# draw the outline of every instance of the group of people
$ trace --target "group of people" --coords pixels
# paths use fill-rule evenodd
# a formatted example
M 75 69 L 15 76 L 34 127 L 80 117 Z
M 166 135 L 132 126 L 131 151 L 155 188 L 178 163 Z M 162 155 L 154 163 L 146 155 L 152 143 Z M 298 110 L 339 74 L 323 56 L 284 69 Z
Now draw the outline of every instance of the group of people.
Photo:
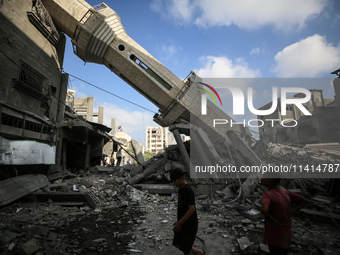
M 111 166 L 114 167 L 120 166 L 122 158 L 122 148 L 120 147 L 116 154 L 116 163 L 115 165 L 115 160 L 113 156 L 112 154 L 109 160 Z M 108 162 L 105 159 L 105 157 L 103 157 L 103 164 L 106 166 L 108 166 Z M 129 160 L 128 163 L 129 165 Z
M 278 187 L 280 180 L 279 178 L 269 178 L 265 176 L 260 181 L 268 190 L 262 194 L 262 204 L 261 211 L 265 218 L 264 238 L 264 242 L 268 244 L 270 255 L 286 255 L 290 246 L 292 236 L 291 225 L 292 214 L 305 206 L 309 201 L 301 196 L 291 192 L 283 188 Z M 170 178 L 172 182 L 178 188 L 178 197 L 177 220 L 173 225 L 174 236 L 173 241 L 173 245 L 183 252 L 186 255 L 202 255 L 206 253 L 193 247 L 198 229 L 198 223 L 197 212 L 195 204 L 195 195 L 192 189 L 185 180 L 183 171 L 177 168 L 170 171 Z

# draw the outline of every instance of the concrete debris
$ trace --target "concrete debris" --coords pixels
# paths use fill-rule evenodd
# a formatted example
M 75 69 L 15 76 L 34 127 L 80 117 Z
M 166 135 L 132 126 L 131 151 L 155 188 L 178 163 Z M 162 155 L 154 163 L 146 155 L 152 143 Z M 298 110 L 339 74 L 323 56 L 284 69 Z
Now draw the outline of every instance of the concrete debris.
M 183 143 L 181 150 L 175 145 L 140 165 L 115 167 L 92 167 L 89 172 L 66 173 L 60 178 L 54 179 L 48 178 L 49 182 L 38 190 L 8 204 L 0 209 L 0 248 L 0 253 L 13 254 L 131 254 L 136 253 L 174 255 L 178 250 L 172 246 L 172 224 L 176 221 L 177 207 L 177 189 L 170 183 L 169 172 L 178 166 L 186 172 L 187 168 L 180 151 L 188 145 Z M 199 218 L 199 228 L 196 246 L 203 249 L 201 239 L 208 254 L 268 254 L 268 247 L 262 243 L 264 220 L 260 211 L 262 194 L 264 190 L 255 177 L 246 179 L 197 179 L 194 183 L 187 174 L 186 178 L 196 192 L 196 205 Z M 302 209 L 293 219 L 293 240 L 291 254 L 321 254 L 325 251 L 337 252 L 340 248 L 340 231 L 338 225 L 340 218 L 340 204 L 336 197 L 329 194 L 330 179 L 283 179 L 280 185 L 306 197 L 311 201 L 307 208 Z M 264 163 L 282 163 L 294 161 L 305 162 L 336 159 L 332 155 L 317 151 L 285 145 L 256 143 L 252 148 L 248 147 L 250 160 L 260 159 Z M 213 154 L 221 152 L 222 148 L 214 144 Z M 320 239 L 320 236 L 330 236 L 327 240 Z
M 138 142 L 134 140 L 132 140 L 131 143 L 133 150 L 136 156 L 136 158 L 139 164 L 143 164 L 144 162 L 144 158 L 142 154 L 142 149 Z
M 36 239 L 32 238 L 32 239 L 25 243 L 21 246 L 21 251 L 20 249 L 19 254 L 26 255 L 30 255 L 39 250 L 40 246 Z
M 44 187 L 50 184 L 45 175 L 36 175 L 31 174 L 9 178 L 0 182 L 0 207 L 14 201 L 34 191 Z
M 237 240 L 238 244 L 242 254 L 244 254 L 247 250 L 248 249 L 251 247 L 251 244 L 248 238 L 246 237 L 242 237 L 238 239 Z
M 85 175 L 75 175 L 74 178 L 57 179 L 43 190 L 52 195 L 47 199 L 37 195 L 35 200 L 27 196 L 0 209 L 0 245 L 2 253 L 11 254 L 57 254 L 152 254 L 157 253 L 167 255 L 177 254 L 177 249 L 172 246 L 172 224 L 176 221 L 177 207 L 177 193 L 162 195 L 150 192 L 144 188 L 138 189 L 128 183 L 129 177 L 124 171 L 116 170 L 111 173 L 103 173 L 94 168 L 92 172 Z M 249 254 L 268 253 L 267 247 L 262 241 L 264 220 L 260 211 L 260 200 L 263 190 L 257 183 L 252 194 L 248 196 L 238 196 L 239 182 L 229 180 L 218 190 L 210 189 L 211 185 L 197 197 L 196 205 L 199 218 L 199 227 L 198 236 L 205 242 L 207 254 Z M 309 206 L 293 218 L 293 241 L 291 254 L 320 254 L 326 247 L 326 241 L 319 236 L 330 236 L 326 249 L 337 251 L 340 247 L 340 230 L 334 222 L 339 222 L 340 204 L 336 198 L 328 196 L 322 184 L 314 194 L 300 188 L 302 183 L 307 188 L 309 180 L 299 182 L 284 181 L 282 185 L 308 196 L 311 202 Z M 73 191 L 73 185 L 84 188 L 86 194 L 91 194 L 95 206 L 87 199 L 78 202 L 70 200 L 70 195 L 53 196 L 62 193 L 79 195 L 80 191 Z M 194 245 L 202 249 L 202 243 L 198 239 Z M 159 160 L 165 159 L 164 155 L 153 161 L 155 165 Z M 165 164 L 171 165 L 171 161 L 168 157 Z M 143 184 L 150 188 L 154 184 Z M 36 194 L 44 191 L 40 190 Z
M 310 165 L 315 163 L 316 164 L 324 163 L 337 162 L 340 158 L 340 154 L 330 153 L 326 153 L 322 150 L 312 150 L 307 146 L 303 147 L 299 147 L 280 144 L 276 144 L 272 143 L 266 144 L 259 141 L 251 148 L 261 159 L 267 163 L 282 163 L 280 164 L 287 163 L 298 162 L 303 165 L 309 163 Z

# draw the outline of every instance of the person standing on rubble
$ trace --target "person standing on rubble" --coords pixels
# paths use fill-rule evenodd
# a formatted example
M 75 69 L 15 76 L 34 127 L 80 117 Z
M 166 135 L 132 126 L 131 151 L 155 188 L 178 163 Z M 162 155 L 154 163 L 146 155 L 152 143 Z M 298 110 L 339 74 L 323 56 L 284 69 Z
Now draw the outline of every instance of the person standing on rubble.
M 116 155 L 117 159 L 117 163 L 116 166 L 120 166 L 121 161 L 122 157 L 122 148 L 120 147 Z
M 110 160 L 110 164 L 113 168 L 114 166 L 114 159 L 113 155 L 111 155 Z
M 174 237 L 173 241 L 173 245 L 183 252 L 183 254 L 188 255 L 204 255 L 205 252 L 194 248 L 193 246 L 196 236 L 198 228 L 198 221 L 196 209 L 195 204 L 195 195 L 191 187 L 187 183 L 184 179 L 184 174 L 181 169 L 176 168 L 170 171 L 170 178 L 172 182 L 175 186 L 179 188 L 178 193 L 177 221 L 173 225 Z
M 286 255 L 290 246 L 292 237 L 291 224 L 292 224 L 291 215 L 305 206 L 308 202 L 308 200 L 301 196 L 291 192 L 283 188 L 278 187 L 281 178 L 269 178 L 265 175 L 261 180 L 261 184 L 269 189 L 262 194 L 262 204 L 261 211 L 265 218 L 264 241 L 269 247 L 270 255 Z

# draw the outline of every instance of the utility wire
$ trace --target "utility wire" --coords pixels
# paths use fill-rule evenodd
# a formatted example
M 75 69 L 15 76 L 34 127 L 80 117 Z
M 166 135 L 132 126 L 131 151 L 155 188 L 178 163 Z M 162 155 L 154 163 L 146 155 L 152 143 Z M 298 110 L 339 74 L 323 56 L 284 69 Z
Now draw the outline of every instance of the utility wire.
M 155 113 L 156 113 L 155 111 L 151 110 L 140 105 L 126 99 L 111 92 L 101 88 L 93 84 L 82 79 L 71 74 L 67 73 L 68 75 L 81 81 L 85 83 L 98 89 L 103 91 L 120 99 L 127 102 L 144 109 L 150 112 Z
M 68 75 L 77 79 L 84 82 L 85 83 L 94 87 L 105 92 L 118 98 L 134 105 L 146 110 L 155 114 L 156 112 L 140 105 L 128 100 L 113 93 L 103 89 L 95 85 L 80 78 L 66 72 L 63 72 L 68 74 Z M 43 62 L 48 65 L 51 66 L 52 69 L 57 71 L 60 72 L 53 66 L 52 66 L 31 54 L 28 54 L 28 53 L 21 50 L 22 49 L 15 48 L 15 50 L 19 51 L 26 55 L 37 59 L 38 61 Z M 18 64 L 13 61 L 10 57 L 5 54 L 5 52 L 1 51 L 7 58 L 20 68 L 21 68 Z M 9 49 L 12 50 L 10 46 L 9 48 L 5 43 L 0 43 L 5 46 Z

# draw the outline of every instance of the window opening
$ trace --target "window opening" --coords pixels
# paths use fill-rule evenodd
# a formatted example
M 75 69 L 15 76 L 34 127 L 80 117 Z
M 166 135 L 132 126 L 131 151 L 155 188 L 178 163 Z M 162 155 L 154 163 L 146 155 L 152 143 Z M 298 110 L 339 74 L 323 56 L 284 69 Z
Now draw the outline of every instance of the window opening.
M 19 80 L 27 85 L 32 88 L 43 94 L 45 94 L 43 90 L 43 83 L 46 78 L 39 73 L 34 69 L 28 65 L 22 62 L 21 69 Z
M 162 78 L 157 74 L 150 68 L 133 54 L 131 54 L 130 57 L 130 59 L 140 66 L 151 76 L 156 80 L 165 88 L 168 90 L 171 90 L 172 86 L 170 85 Z

